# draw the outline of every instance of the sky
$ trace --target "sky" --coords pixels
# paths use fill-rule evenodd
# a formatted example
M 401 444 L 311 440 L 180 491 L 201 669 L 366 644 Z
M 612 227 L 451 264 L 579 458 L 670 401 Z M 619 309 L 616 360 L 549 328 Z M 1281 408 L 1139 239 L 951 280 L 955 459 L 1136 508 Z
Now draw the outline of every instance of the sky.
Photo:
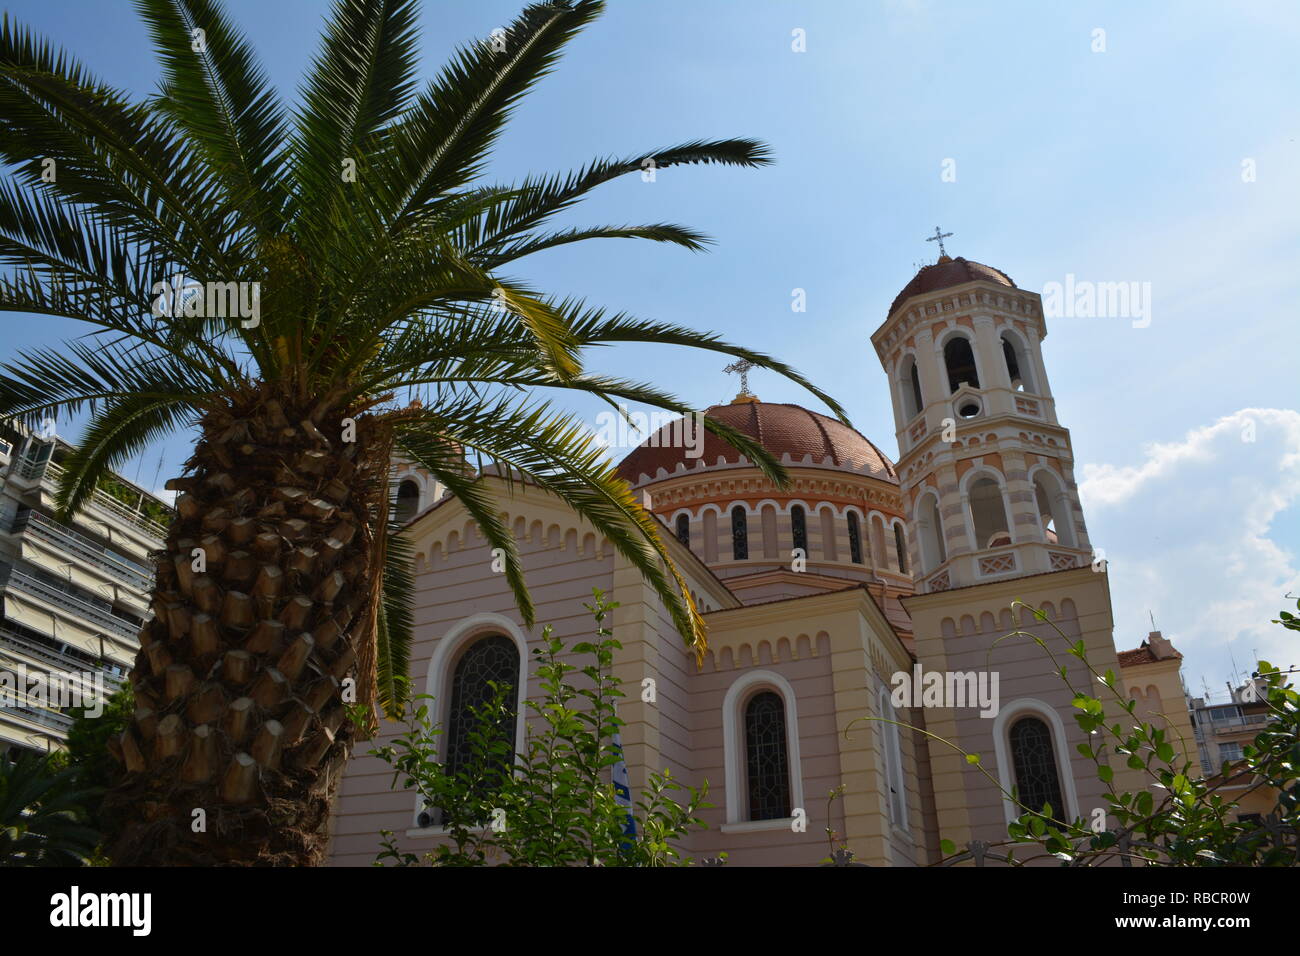
M 924 239 L 941 225 L 949 252 L 998 267 L 1031 291 L 1072 281 L 1150 283 L 1150 311 L 1144 318 L 1049 316 L 1044 358 L 1061 422 L 1070 429 L 1090 537 L 1108 558 L 1117 647 L 1136 647 L 1154 622 L 1185 655 L 1184 680 L 1223 699 L 1224 682 L 1261 656 L 1283 666 L 1300 663 L 1300 648 L 1272 619 L 1300 593 L 1300 416 L 1297 385 L 1296 304 L 1300 299 L 1300 57 L 1300 5 L 1290 2 L 947 3 L 936 0 L 614 0 L 606 14 L 573 42 L 558 67 L 519 107 L 492 160 L 491 182 L 574 168 L 598 156 L 635 156 L 695 138 L 755 137 L 771 145 L 776 164 L 756 171 L 689 167 L 613 182 L 563 219 L 565 224 L 679 221 L 716 240 L 705 254 L 618 239 L 549 251 L 512 270 L 536 289 L 718 333 L 789 361 L 843 403 L 854 426 L 893 456 L 897 450 L 887 384 L 869 340 L 893 298 L 936 249 Z M 77 56 L 105 81 L 138 96 L 154 92 L 158 72 L 145 29 L 126 0 L 7 0 L 6 10 Z M 324 0 L 227 0 L 289 102 L 318 43 Z M 605 350 L 588 358 L 588 368 L 653 382 L 698 407 L 728 400 L 737 390 L 721 355 L 650 348 Z M 453 49 L 507 25 L 521 4 L 499 0 L 431 0 L 423 12 L 422 70 L 430 78 Z M 81 333 L 76 324 L 0 314 L 0 359 Z M 184 435 L 121 468 L 128 477 L 158 488 L 186 459 Z M 756 370 L 750 387 L 763 401 L 820 405 L 792 382 Z M 75 441 L 77 421 L 59 427 Z M 594 420 L 598 407 L 572 405 Z M 800 289 L 807 311 L 791 310 Z

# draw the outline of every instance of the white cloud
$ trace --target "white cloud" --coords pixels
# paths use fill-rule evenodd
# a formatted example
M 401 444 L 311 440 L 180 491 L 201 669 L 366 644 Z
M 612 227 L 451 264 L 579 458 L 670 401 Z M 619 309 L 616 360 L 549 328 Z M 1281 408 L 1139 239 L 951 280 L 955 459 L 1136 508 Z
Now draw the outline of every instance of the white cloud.
M 1151 444 L 1137 465 L 1085 464 L 1081 469 L 1080 494 L 1094 545 L 1103 549 L 1109 562 L 1117 644 L 1121 649 L 1137 646 L 1148 627 L 1147 611 L 1155 613 L 1157 625 L 1185 655 L 1184 676 L 1192 693 L 1200 693 L 1202 677 L 1218 695 L 1234 666 L 1249 671 L 1256 653 L 1278 665 L 1300 664 L 1300 642 L 1270 620 L 1289 604 L 1283 596 L 1300 582 L 1295 553 L 1283 545 L 1295 539 L 1279 533 L 1281 524 L 1292 525 L 1300 508 L 1300 411 L 1249 408 L 1189 432 L 1182 441 Z

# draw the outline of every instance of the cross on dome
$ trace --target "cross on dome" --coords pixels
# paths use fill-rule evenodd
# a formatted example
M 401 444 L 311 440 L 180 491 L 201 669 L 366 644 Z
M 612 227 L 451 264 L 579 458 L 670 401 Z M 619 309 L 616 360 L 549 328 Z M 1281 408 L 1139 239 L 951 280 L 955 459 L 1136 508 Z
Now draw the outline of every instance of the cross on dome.
M 754 398 L 748 387 L 748 371 L 756 366 L 756 364 L 745 359 L 738 359 L 738 360 L 723 368 L 724 373 L 733 374 L 739 374 L 741 382 L 740 392 L 737 397 L 738 400 L 744 397 Z

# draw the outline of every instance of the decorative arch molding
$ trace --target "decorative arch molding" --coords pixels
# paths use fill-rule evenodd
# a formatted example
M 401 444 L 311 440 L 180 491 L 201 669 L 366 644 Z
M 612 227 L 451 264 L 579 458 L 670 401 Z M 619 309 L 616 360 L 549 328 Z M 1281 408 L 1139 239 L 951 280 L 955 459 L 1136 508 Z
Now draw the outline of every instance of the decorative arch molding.
M 726 796 L 726 824 L 756 829 L 783 829 L 789 827 L 789 818 L 751 822 L 747 820 L 744 804 L 745 754 L 743 735 L 743 707 L 755 691 L 771 690 L 780 695 L 784 703 L 788 763 L 790 774 L 791 809 L 804 807 L 804 800 L 796 698 L 793 688 L 784 676 L 769 670 L 754 670 L 736 679 L 728 689 L 723 702 L 723 728 Z
M 578 555 L 592 555 L 599 560 L 604 556 L 607 540 L 572 520 L 565 521 L 547 520 L 530 515 L 500 511 L 499 516 L 510 529 L 516 540 L 564 550 L 568 548 L 571 540 Z M 417 556 L 427 556 L 428 561 L 446 560 L 455 552 L 479 545 L 486 540 L 475 521 L 467 516 L 459 523 L 453 520 L 420 543 Z
M 915 361 L 919 361 L 920 351 L 914 346 L 903 346 L 898 352 L 894 366 L 894 373 L 897 379 L 901 380 L 909 358 Z
M 805 500 L 801 498 L 789 499 L 784 503 L 784 507 L 778 509 L 779 514 L 789 515 L 794 506 L 798 506 L 803 508 L 806 516 L 815 512 L 812 505 Z
M 405 471 L 390 473 L 389 485 L 391 493 L 395 494 L 397 490 L 404 482 L 411 481 L 416 485 L 418 490 L 416 514 L 420 513 L 435 501 L 436 482 L 430 477 L 417 470 L 411 468 Z
M 671 512 L 668 521 L 671 528 L 678 518 L 684 515 L 694 521 L 698 516 L 696 509 L 680 507 Z
M 449 628 L 438 641 L 430 658 L 426 676 L 426 693 L 432 697 L 431 711 L 436 714 L 435 725 L 446 725 L 446 709 L 445 692 L 450 683 L 452 667 L 462 651 L 478 638 L 499 634 L 510 638 L 520 653 L 519 682 L 516 704 L 516 740 L 522 743 L 525 739 L 530 658 L 527 637 L 519 626 L 507 617 L 495 613 L 483 612 L 469 616 Z M 423 808 L 417 795 L 412 825 L 418 828 L 418 817 Z M 440 735 L 437 743 L 439 759 L 444 756 L 445 735 Z
M 811 634 L 807 633 L 789 634 L 777 638 L 773 651 L 772 664 L 822 657 L 830 653 L 829 634 L 823 630 Z M 736 642 L 717 646 L 712 642 L 705 656 L 706 665 L 712 672 L 732 670 L 751 665 L 757 658 L 757 651 L 752 641 L 741 640 Z M 771 645 L 771 638 L 763 638 L 767 643 Z
M 1012 725 L 1020 716 L 1033 715 L 1046 719 L 1051 733 L 1057 772 L 1066 804 L 1065 813 L 1071 820 L 1079 816 L 1077 792 L 1072 771 L 1065 726 L 1057 710 L 1041 700 L 1034 698 L 1019 698 L 1001 707 L 992 728 L 999 781 L 1003 791 L 1009 793 L 1015 783 L 1008 736 Z M 1002 799 L 1007 824 L 1021 815 L 1004 792 Z

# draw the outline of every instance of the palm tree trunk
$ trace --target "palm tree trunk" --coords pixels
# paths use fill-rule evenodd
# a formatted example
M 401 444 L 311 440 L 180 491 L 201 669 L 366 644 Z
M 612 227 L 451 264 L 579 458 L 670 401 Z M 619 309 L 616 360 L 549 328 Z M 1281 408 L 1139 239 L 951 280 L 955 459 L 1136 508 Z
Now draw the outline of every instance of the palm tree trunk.
M 373 633 L 378 594 L 374 536 L 387 511 L 387 445 L 363 416 L 355 421 L 338 412 L 323 412 L 267 390 L 207 416 L 185 476 L 168 484 L 180 492 L 165 551 L 158 555 L 152 619 L 141 631 L 141 646 L 131 678 L 137 704 L 134 722 L 112 747 L 124 765 L 123 778 L 105 799 L 109 854 L 118 865 L 319 865 L 326 855 L 331 807 L 354 737 L 345 707 L 353 701 L 369 702 L 373 685 Z

